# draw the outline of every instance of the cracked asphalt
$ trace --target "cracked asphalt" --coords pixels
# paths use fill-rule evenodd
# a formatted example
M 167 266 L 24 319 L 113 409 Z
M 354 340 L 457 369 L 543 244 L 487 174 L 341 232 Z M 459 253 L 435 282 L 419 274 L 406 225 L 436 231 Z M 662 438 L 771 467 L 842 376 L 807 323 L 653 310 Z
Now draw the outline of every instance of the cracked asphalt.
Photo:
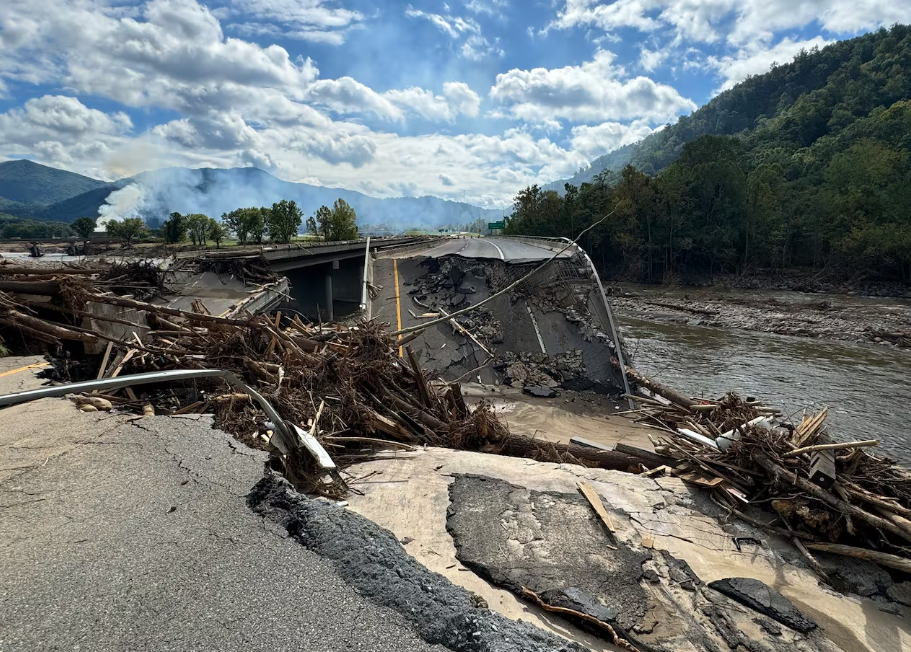
M 295 543 L 286 530 L 250 511 L 245 496 L 262 477 L 265 454 L 239 446 L 228 435 L 212 428 L 210 417 L 144 418 L 79 412 L 65 399 L 47 399 L 0 411 L 0 651 L 83 650 L 445 650 L 425 643 L 398 613 L 368 600 L 343 581 L 329 561 Z

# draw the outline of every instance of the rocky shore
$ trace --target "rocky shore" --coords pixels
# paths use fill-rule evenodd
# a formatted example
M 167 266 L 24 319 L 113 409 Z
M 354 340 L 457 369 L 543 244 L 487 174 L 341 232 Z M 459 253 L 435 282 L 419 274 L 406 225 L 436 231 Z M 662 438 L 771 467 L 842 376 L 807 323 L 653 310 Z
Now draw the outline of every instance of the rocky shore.
M 755 331 L 818 339 L 891 345 L 905 348 L 911 346 L 911 303 L 906 300 L 879 300 L 849 295 L 806 294 L 791 292 L 730 291 L 708 288 L 687 288 L 660 286 L 614 286 L 609 291 L 611 302 L 620 313 L 642 319 L 667 323 L 685 323 L 689 325 Z

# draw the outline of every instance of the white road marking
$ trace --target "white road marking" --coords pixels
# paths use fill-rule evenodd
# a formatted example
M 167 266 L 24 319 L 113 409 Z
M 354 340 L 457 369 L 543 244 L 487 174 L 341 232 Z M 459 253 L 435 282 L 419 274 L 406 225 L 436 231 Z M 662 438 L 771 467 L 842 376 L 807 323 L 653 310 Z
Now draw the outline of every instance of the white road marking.
M 531 308 L 526 301 L 526 307 L 535 331 L 542 353 L 547 354 L 544 342 L 535 317 Z
M 486 240 L 487 243 L 490 244 L 496 248 L 499 254 L 501 260 L 505 261 L 505 257 L 503 252 L 498 245 L 488 240 Z

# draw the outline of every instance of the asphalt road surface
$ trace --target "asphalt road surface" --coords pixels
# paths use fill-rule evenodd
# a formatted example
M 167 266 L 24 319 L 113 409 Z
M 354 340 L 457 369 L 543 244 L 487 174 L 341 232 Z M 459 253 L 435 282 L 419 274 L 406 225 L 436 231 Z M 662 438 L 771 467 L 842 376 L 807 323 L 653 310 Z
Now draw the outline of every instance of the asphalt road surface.
M 81 413 L 67 399 L 45 399 L 0 411 L 0 650 L 185 651 L 195 650 L 446 651 L 423 641 L 403 616 L 362 596 L 339 576 L 332 563 L 291 540 L 286 530 L 256 515 L 246 506 L 246 494 L 263 475 L 264 453 L 248 449 L 212 427 L 210 417 L 177 418 Z M 0 378 L 9 391 L 9 380 L 30 381 L 30 370 Z M 12 369 L 34 361 L 5 359 Z
M 552 257 L 555 252 L 549 249 L 534 246 L 508 238 L 500 237 L 469 237 L 451 239 L 435 247 L 419 252 L 422 256 L 439 257 L 447 255 L 457 255 L 467 258 L 486 258 L 502 260 L 508 262 L 521 262 L 542 261 Z M 572 252 L 567 250 L 561 255 L 568 258 Z

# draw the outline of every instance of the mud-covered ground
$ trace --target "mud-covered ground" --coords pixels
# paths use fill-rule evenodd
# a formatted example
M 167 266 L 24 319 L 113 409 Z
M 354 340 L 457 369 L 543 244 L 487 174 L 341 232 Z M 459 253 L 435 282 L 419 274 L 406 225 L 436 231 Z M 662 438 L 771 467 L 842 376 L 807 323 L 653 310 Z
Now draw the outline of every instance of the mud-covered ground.
M 903 299 L 887 299 L 835 294 L 808 294 L 785 291 L 756 291 L 650 286 L 623 286 L 611 288 L 611 302 L 620 313 L 650 321 L 753 331 L 818 339 L 852 342 L 869 342 L 907 347 L 911 341 L 911 301 Z

